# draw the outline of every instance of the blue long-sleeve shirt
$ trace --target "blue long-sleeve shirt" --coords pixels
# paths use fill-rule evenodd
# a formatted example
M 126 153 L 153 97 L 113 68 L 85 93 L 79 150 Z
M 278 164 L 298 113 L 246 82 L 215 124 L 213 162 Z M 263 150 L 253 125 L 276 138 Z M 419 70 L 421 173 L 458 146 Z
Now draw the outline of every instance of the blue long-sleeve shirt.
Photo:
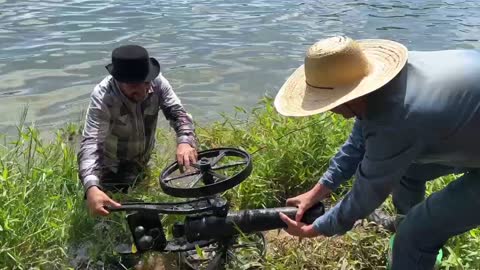
M 464 168 L 480 168 L 480 53 L 472 50 L 451 50 L 431 52 L 409 52 L 408 63 L 399 76 L 381 89 L 367 96 L 367 112 L 361 121 L 357 120 L 351 135 L 340 151 L 330 163 L 330 167 L 320 181 L 331 188 L 335 188 L 354 174 L 355 180 L 351 191 L 336 205 L 314 222 L 314 228 L 320 233 L 327 236 L 342 234 L 351 229 L 355 221 L 365 217 L 384 201 L 412 163 L 431 163 Z
M 325 173 L 324 173 L 319 182 L 327 187 L 331 190 L 334 190 L 353 176 L 365 153 L 365 145 L 362 131 L 361 120 L 356 118 L 352 130 L 346 142 L 342 146 L 334 157 L 330 162 L 329 167 Z

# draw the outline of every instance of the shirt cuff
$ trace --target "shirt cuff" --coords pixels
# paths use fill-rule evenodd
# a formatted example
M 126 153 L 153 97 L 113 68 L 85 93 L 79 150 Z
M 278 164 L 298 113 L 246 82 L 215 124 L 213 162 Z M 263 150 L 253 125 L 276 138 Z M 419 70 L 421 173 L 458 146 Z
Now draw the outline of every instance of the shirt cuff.
M 339 187 L 338 186 L 332 179 L 333 178 L 331 174 L 327 171 L 328 172 L 325 172 L 321 178 L 320 177 L 319 183 L 325 186 L 331 190 L 335 190 Z
M 177 137 L 177 145 L 183 143 L 188 143 L 191 147 L 196 148 L 196 141 L 194 137 L 195 136 L 189 135 L 181 135 Z
M 349 229 L 339 224 L 337 216 L 338 214 L 338 210 L 340 203 L 338 203 L 323 215 L 316 219 L 313 224 L 313 228 L 322 235 L 327 236 L 341 235 L 346 233 Z
M 84 196 L 86 199 L 87 190 L 94 186 L 96 186 L 101 189 L 102 189 L 99 178 L 95 175 L 89 175 L 85 177 L 83 182 L 84 192 Z

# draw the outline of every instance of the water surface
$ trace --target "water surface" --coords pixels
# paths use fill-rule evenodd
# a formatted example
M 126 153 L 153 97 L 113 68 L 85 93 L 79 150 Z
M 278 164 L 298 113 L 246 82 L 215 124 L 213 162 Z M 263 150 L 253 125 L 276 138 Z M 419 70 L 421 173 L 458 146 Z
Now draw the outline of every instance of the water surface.
M 107 74 L 104 66 L 109 62 L 111 50 L 120 44 L 135 43 L 145 46 L 160 62 L 164 73 L 185 105 L 198 122 L 207 122 L 218 118 L 220 112 L 232 113 L 234 106 L 252 107 L 266 93 L 274 95 L 289 74 L 302 63 L 305 50 L 318 39 L 340 34 L 360 38 L 388 38 L 403 42 L 410 50 L 431 50 L 461 48 L 477 48 L 480 34 L 480 5 L 478 1 L 440 1 L 434 0 L 382 1 L 376 0 L 338 1 L 200 0 L 167 1 L 154 0 L 52 0 L 36 1 L 0 0 L 0 131 L 16 123 L 22 107 L 29 106 L 28 120 L 44 128 L 58 127 L 69 121 L 80 121 L 88 103 L 89 95 L 95 85 Z

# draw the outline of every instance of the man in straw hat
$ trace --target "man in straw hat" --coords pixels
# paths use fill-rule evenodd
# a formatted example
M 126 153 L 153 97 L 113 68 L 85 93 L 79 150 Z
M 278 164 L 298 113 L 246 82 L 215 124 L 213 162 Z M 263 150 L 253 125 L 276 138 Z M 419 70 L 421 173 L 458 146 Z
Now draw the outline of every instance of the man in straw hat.
M 332 160 L 329 168 L 317 184 L 308 192 L 287 200 L 287 204 L 300 207 L 295 220 L 280 216 L 288 226 L 288 233 L 301 237 L 328 236 L 343 234 L 352 228 L 356 220 L 364 218 L 384 202 L 388 195 L 392 192 L 394 204 L 400 213 L 406 214 L 397 231 L 393 251 L 393 269 L 432 269 L 438 251 L 450 237 L 474 228 L 480 224 L 480 172 L 480 54 L 474 51 L 458 50 L 427 52 L 408 52 L 404 46 L 394 41 L 373 39 L 355 41 L 347 37 L 334 37 L 319 41 L 308 49 L 304 64 L 291 75 L 279 91 L 275 99 L 275 108 L 284 116 L 306 116 L 330 111 L 355 120 L 351 135 Z M 353 175 L 355 179 L 352 189 L 340 202 L 309 226 L 299 221 L 307 209 Z M 452 173 L 463 173 L 460 177 L 424 200 L 426 181 Z
M 176 132 L 176 139 L 177 145 L 176 156 L 179 164 L 187 166 L 196 161 L 197 157 L 195 134 L 191 116 L 187 113 L 169 83 L 160 72 L 160 63 L 154 58 L 149 57 L 147 50 L 139 45 L 125 45 L 114 49 L 112 53 L 112 63 L 105 67 L 110 75 L 104 78 L 93 90 L 88 108 L 81 146 L 78 155 L 80 179 L 84 188 L 88 207 L 92 213 L 102 215 L 110 214 L 104 206 L 119 206 L 119 204 L 110 198 L 105 192 L 110 191 L 114 192 L 119 191 L 124 192 L 141 178 L 154 146 L 158 113 L 160 109 Z

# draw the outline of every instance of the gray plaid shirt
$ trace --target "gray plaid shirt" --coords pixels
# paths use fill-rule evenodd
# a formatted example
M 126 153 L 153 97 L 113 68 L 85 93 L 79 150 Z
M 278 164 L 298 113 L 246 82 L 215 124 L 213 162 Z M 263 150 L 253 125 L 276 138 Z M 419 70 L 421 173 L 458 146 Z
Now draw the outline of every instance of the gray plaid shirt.
M 187 143 L 196 148 L 196 139 L 191 116 L 187 113 L 167 80 L 160 74 L 153 82 L 149 93 L 143 102 L 137 103 L 131 101 L 120 91 L 117 82 L 109 75 L 93 89 L 91 96 L 78 157 L 80 179 L 86 191 L 91 186 L 101 186 L 102 174 L 109 170 L 115 173 L 118 172 L 120 162 L 124 161 L 143 166 L 148 162 L 155 142 L 155 133 L 158 115 L 160 109 L 175 131 L 177 136 L 177 143 Z

